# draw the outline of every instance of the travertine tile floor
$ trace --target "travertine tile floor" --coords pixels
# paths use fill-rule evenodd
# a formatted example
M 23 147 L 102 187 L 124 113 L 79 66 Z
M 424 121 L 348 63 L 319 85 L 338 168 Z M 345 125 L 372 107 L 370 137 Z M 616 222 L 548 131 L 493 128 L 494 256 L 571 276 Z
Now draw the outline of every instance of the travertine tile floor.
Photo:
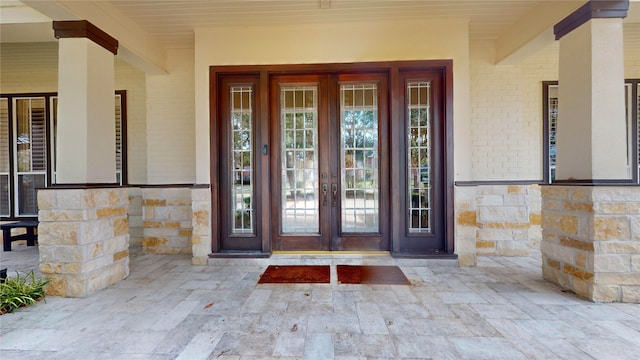
M 0 317 L 0 359 L 272 359 L 572 359 L 638 359 L 640 352 L 640 304 L 596 304 L 578 298 L 541 279 L 539 256 L 516 258 L 481 257 L 477 267 L 461 268 L 439 264 L 423 266 L 401 266 L 413 286 L 372 286 L 329 284 L 307 285 L 256 285 L 258 278 L 270 260 L 229 262 L 226 266 L 191 266 L 189 256 L 140 255 L 131 258 L 131 274 L 126 280 L 83 299 L 48 298 L 34 306 Z M 2 267 L 9 267 L 9 273 L 37 268 L 37 249 L 16 245 L 14 251 L 1 253 Z

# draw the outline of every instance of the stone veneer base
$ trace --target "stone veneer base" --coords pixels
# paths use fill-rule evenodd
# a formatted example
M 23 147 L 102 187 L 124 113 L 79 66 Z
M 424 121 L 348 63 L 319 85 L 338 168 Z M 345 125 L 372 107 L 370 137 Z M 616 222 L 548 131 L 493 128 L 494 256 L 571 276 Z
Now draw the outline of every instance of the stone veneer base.
M 50 282 L 44 290 L 48 296 L 83 297 L 109 286 L 127 277 L 129 273 L 129 258 L 128 193 L 127 189 L 120 188 L 62 189 L 49 188 L 38 191 L 39 220 L 38 235 L 39 241 L 40 271 Z
M 542 217 L 543 239 L 541 243 L 542 259 L 542 272 L 545 279 L 588 299 L 597 302 L 625 302 L 636 303 L 640 302 L 640 187 L 588 186 L 543 186 L 542 193 Z
M 472 266 L 476 264 L 478 255 L 501 256 L 529 256 L 531 248 L 537 248 L 541 240 L 540 189 L 539 185 L 487 185 L 479 183 L 471 186 L 455 186 L 455 252 L 459 255 L 459 266 Z
M 142 252 L 146 254 L 184 254 L 191 253 L 192 223 L 192 208 L 191 189 L 187 187 L 168 187 L 141 188 L 142 198 Z

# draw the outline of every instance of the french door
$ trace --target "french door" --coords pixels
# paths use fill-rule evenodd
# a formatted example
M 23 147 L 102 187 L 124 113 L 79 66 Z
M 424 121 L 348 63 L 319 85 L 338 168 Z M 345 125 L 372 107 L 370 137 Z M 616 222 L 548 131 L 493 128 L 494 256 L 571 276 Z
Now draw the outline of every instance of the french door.
M 339 75 L 325 75 L 273 76 L 270 81 L 272 152 L 271 160 L 272 186 L 271 191 L 273 242 L 273 250 L 389 250 L 389 230 L 388 196 L 387 102 L 386 77 L 378 74 L 343 74 Z
M 452 61 L 402 61 L 385 63 L 239 66 L 212 67 L 210 72 L 211 108 L 211 216 L 212 254 L 235 256 L 241 251 L 265 256 L 274 251 L 388 251 L 398 256 L 453 256 L 452 69 Z

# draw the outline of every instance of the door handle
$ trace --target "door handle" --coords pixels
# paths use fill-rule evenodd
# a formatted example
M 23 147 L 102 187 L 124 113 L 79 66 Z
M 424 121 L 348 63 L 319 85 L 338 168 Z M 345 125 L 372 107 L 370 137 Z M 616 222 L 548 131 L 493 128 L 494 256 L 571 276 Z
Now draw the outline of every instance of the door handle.
M 335 206 L 336 205 L 337 197 L 337 192 L 338 188 L 336 183 L 333 183 L 332 186 L 333 205 Z
M 322 185 L 323 201 L 323 205 L 326 205 L 327 203 L 327 202 L 328 184 L 324 183 Z

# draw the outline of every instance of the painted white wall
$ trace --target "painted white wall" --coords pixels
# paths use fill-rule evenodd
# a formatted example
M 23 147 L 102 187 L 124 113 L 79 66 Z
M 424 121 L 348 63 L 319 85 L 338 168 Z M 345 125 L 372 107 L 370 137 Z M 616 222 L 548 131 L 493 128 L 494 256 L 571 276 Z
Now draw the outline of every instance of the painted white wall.
M 167 58 L 167 66 L 169 73 L 165 75 L 147 75 L 146 91 L 147 95 L 147 121 L 146 125 L 147 143 L 147 176 L 149 184 L 162 184 L 195 183 L 195 161 L 196 157 L 194 136 L 195 132 L 194 111 L 194 49 L 173 49 L 168 51 Z
M 397 21 L 354 23 L 334 23 L 270 26 L 245 26 L 199 29 L 195 30 L 196 156 L 196 182 L 209 184 L 209 66 L 218 65 L 293 64 L 306 63 L 330 63 L 408 60 L 453 59 L 454 94 L 455 170 L 457 180 L 471 180 L 471 150 L 469 112 L 469 58 L 468 25 L 467 20 L 445 20 L 411 21 Z

